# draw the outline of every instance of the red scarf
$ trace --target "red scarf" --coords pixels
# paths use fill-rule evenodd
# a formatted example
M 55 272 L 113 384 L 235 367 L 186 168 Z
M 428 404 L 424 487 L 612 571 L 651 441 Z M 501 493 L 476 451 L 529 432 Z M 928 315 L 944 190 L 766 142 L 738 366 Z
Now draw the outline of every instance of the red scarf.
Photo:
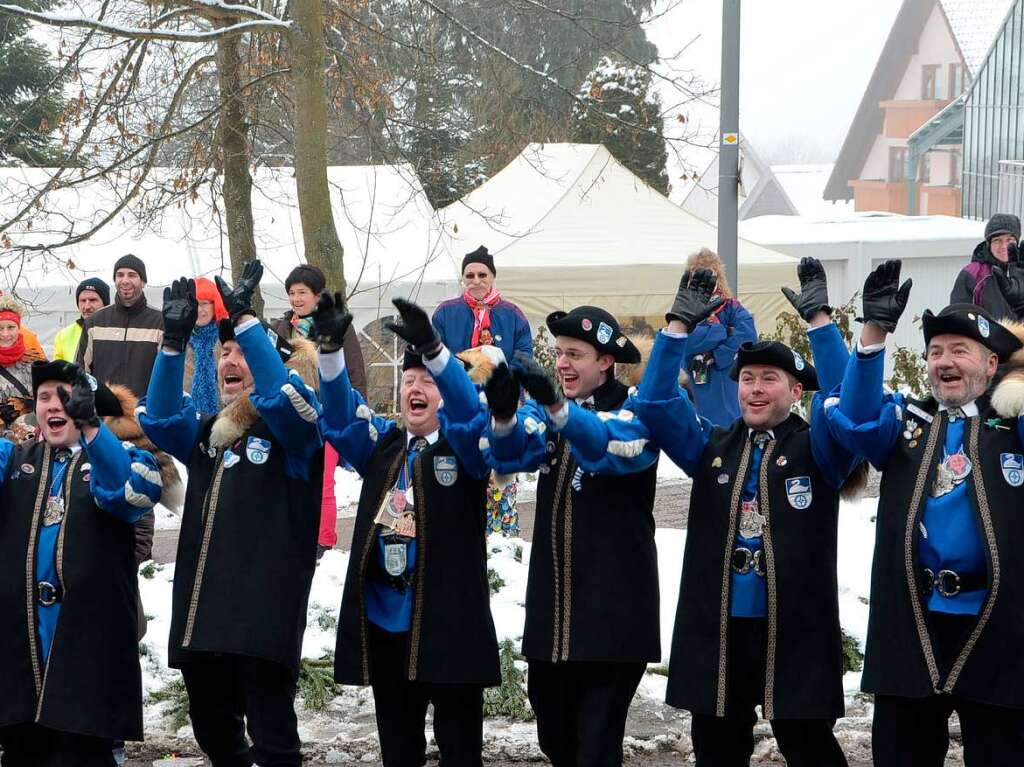
M 493 345 L 493 337 L 490 331 L 490 310 L 501 301 L 501 295 L 499 290 L 492 288 L 486 296 L 480 301 L 471 296 L 468 291 L 464 292 L 463 299 L 472 311 L 474 319 L 474 325 L 470 347 L 475 347 L 482 344 Z
M 18 362 L 25 356 L 26 348 L 23 336 L 19 335 L 15 343 L 9 347 L 0 348 L 0 366 L 8 367 Z

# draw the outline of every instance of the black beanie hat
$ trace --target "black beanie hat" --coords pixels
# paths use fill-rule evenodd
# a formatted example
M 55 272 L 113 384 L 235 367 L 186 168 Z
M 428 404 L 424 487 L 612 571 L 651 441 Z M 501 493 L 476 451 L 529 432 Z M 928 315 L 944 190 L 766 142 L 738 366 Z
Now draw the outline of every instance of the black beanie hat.
M 144 283 L 148 282 L 146 271 L 146 267 L 143 261 L 138 257 L 132 254 L 127 254 L 118 259 L 114 266 L 113 272 L 113 276 L 116 280 L 116 274 L 119 269 L 131 269 L 138 273 Z
M 286 279 L 285 284 L 286 291 L 296 284 L 303 284 L 310 288 L 312 292 L 318 295 L 324 292 L 326 288 L 326 279 L 322 270 L 314 265 L 303 264 L 296 267 L 291 271 Z
M 1021 234 L 1021 224 L 1020 219 L 1016 215 L 1005 213 L 996 213 L 990 219 L 986 225 L 984 237 L 986 242 L 990 242 L 993 237 L 1004 234 L 1009 234 L 1019 241 Z
M 106 306 L 110 304 L 110 290 L 108 284 L 100 278 L 95 277 L 82 280 L 76 288 L 75 296 L 76 304 L 81 293 L 86 290 L 91 290 L 97 293 L 101 300 L 103 305 Z
M 479 263 L 483 264 L 491 271 L 492 275 L 496 275 L 496 270 L 493 257 L 489 253 L 487 248 L 481 245 L 474 251 L 465 255 L 462 262 L 461 270 L 464 274 L 467 265 L 471 263 Z

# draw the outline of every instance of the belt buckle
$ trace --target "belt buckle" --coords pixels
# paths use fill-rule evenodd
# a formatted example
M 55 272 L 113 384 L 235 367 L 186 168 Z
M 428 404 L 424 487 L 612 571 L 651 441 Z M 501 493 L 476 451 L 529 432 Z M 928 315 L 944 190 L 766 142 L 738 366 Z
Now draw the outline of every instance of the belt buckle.
M 756 575 L 761 577 L 765 577 L 765 573 L 763 557 L 763 549 L 757 549 L 753 555 L 753 569 Z
M 922 585 L 922 591 L 925 596 L 930 595 L 935 588 L 935 584 L 936 580 L 934 572 L 929 568 L 923 568 L 923 573 L 924 577 Z
M 737 547 L 733 550 L 731 566 L 733 571 L 739 574 L 745 574 L 755 567 L 755 555 L 748 547 Z M 743 561 L 742 565 L 737 565 L 737 555 L 742 556 Z
M 958 595 L 961 591 L 961 580 L 959 574 L 951 570 L 945 569 L 939 571 L 935 580 L 935 587 L 942 596 L 948 598 Z M 952 579 L 952 587 L 946 587 L 947 579 Z
M 37 584 L 38 594 L 38 601 L 43 606 L 53 606 L 58 600 L 58 589 L 52 584 L 46 581 L 42 581 Z

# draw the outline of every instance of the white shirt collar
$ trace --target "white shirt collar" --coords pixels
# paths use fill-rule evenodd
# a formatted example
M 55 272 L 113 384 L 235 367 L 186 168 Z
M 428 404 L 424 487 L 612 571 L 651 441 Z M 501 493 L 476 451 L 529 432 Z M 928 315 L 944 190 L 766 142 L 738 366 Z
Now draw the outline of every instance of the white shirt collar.
M 771 428 L 767 430 L 759 430 L 762 431 L 766 431 L 771 439 L 775 438 L 774 432 Z M 748 438 L 753 434 L 755 430 L 748 426 Z
M 976 400 L 960 406 L 961 409 L 966 417 L 971 417 L 979 415 L 979 412 Z M 939 404 L 939 413 L 949 409 L 945 404 Z
M 426 435 L 414 435 L 407 432 L 407 447 L 415 439 L 419 436 L 423 436 L 427 441 L 429 445 L 435 444 L 439 438 L 439 430 L 435 430 L 431 433 Z

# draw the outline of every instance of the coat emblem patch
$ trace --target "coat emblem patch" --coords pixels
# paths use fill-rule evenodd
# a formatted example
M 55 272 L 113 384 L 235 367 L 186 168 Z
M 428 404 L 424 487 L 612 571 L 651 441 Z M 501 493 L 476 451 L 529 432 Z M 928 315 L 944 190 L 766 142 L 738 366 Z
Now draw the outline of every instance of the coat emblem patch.
M 811 504 L 812 500 L 812 490 L 810 478 L 807 476 L 799 476 L 801 477 L 787 478 L 785 481 L 786 492 L 788 501 L 793 508 L 801 510 L 808 508 Z
M 1024 455 L 1013 453 L 1002 453 L 1000 456 L 1000 464 L 1004 478 L 1009 485 L 1013 487 L 1020 487 L 1024 482 Z
M 246 444 L 246 456 L 250 462 L 256 465 L 260 465 L 264 464 L 268 461 L 271 450 L 271 443 L 267 440 L 255 437 L 249 437 Z
M 435 477 L 439 484 L 445 487 L 450 487 L 454 485 L 458 477 L 457 459 L 453 456 L 434 456 L 433 461 L 434 471 Z

